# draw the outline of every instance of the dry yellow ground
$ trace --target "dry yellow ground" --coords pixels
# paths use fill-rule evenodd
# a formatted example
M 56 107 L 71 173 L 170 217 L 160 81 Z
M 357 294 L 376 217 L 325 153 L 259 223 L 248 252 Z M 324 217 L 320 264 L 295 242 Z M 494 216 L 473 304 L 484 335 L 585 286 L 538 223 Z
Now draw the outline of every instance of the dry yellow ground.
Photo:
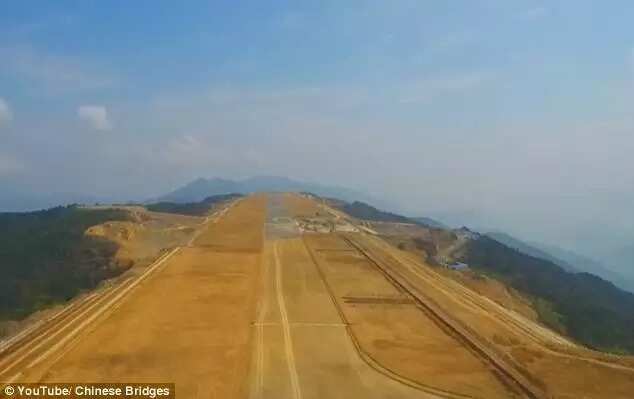
M 376 247 L 393 257 L 401 260 L 402 267 L 412 281 L 431 299 L 442 306 L 452 317 L 469 327 L 491 343 L 501 352 L 507 353 L 533 376 L 546 388 L 549 394 L 557 398 L 602 398 L 627 399 L 634 397 L 634 369 L 631 365 L 631 357 L 610 359 L 609 356 L 590 351 L 582 347 L 562 345 L 566 340 L 555 333 L 518 314 L 510 311 L 456 282 L 440 274 L 414 257 L 374 238 L 367 237 Z
M 359 299 L 368 298 L 395 300 L 400 299 L 406 302 L 408 298 L 396 288 L 359 253 L 335 235 L 309 235 L 306 240 L 320 265 L 333 292 L 344 313 L 361 348 L 380 365 L 398 375 L 414 382 L 449 392 L 481 398 L 507 398 L 515 396 L 495 375 L 485 363 L 439 327 L 412 303 L 385 302 L 381 303 L 360 303 Z
M 438 396 L 405 385 L 375 370 L 360 357 L 317 269 L 301 238 L 270 241 L 266 245 L 260 290 L 257 321 L 255 325 L 250 399 L 317 399 L 330 398 L 353 399 L 395 399 L 405 398 L 432 399 Z
M 250 355 L 250 325 L 254 315 L 254 289 L 259 266 L 266 198 L 259 196 L 246 198 L 234 207 L 217 223 L 212 225 L 201 235 L 192 248 L 184 248 L 170 260 L 164 269 L 146 281 L 106 319 L 97 325 L 57 361 L 49 365 L 43 379 L 47 381 L 70 382 L 175 382 L 178 398 L 234 398 L 243 396 Z
M 318 207 L 317 203 L 313 200 L 298 194 L 288 193 L 284 193 L 282 199 L 283 197 L 283 202 L 289 212 L 290 216 L 295 217 L 314 217 L 320 214 L 324 214 L 324 211 Z
M 437 271 L 447 277 L 455 280 L 481 295 L 490 299 L 506 308 L 516 312 L 531 320 L 536 322 L 538 318 L 537 313 L 530 302 L 513 289 L 494 279 L 485 276 L 481 276 L 471 272 L 462 272 L 443 269 Z
M 134 217 L 133 221 L 122 222 L 118 221 L 108 222 L 89 228 L 84 234 L 101 237 L 116 243 L 119 247 L 115 256 L 123 265 L 131 263 L 137 265 L 144 266 L 155 259 L 163 249 L 183 245 L 191 238 L 196 228 L 204 221 L 204 217 L 197 217 L 164 213 L 150 212 L 140 207 L 126 207 Z
M 450 279 L 456 280 L 461 284 L 509 309 L 519 313 L 533 321 L 537 321 L 537 314 L 530 301 L 511 288 L 494 279 L 479 275 L 473 272 L 456 271 L 443 268 L 435 268 L 435 271 Z M 416 245 L 414 239 L 430 240 L 431 234 L 430 232 L 418 226 L 388 223 L 373 223 L 372 227 L 383 235 L 383 239 L 394 247 L 412 254 L 416 259 L 423 260 L 427 259 L 428 255 L 422 247 Z
M 195 243 L 196 246 L 205 247 L 212 250 L 234 252 L 260 252 L 262 247 L 263 239 L 263 231 L 266 212 L 267 196 L 262 194 L 249 197 L 241 201 L 222 218 L 220 223 L 210 225 L 206 232 L 199 236 Z
M 24 376 L 24 380 L 68 382 L 176 382 L 178 398 L 236 398 L 241 397 L 282 399 L 361 398 L 431 398 L 442 392 L 481 398 L 508 398 L 514 395 L 494 374 L 487 364 L 444 331 L 371 265 L 366 258 L 337 235 L 328 234 L 263 241 L 267 196 L 255 195 L 242 200 L 197 238 L 192 247 L 183 248 L 160 269 L 139 285 L 132 294 L 57 357 L 48 359 Z M 504 308 L 421 263 L 418 259 L 374 237 L 361 237 L 386 256 L 394 257 L 411 281 L 455 319 L 474 330 L 498 350 L 507 353 L 544 384 L 554 398 L 631 398 L 634 391 L 634 371 L 625 367 L 630 360 L 605 361 L 607 357 L 593 354 L 583 348 L 555 346 L 562 339 L 527 319 L 515 317 Z M 288 193 L 282 199 L 290 214 L 308 216 L 319 209 L 316 202 Z

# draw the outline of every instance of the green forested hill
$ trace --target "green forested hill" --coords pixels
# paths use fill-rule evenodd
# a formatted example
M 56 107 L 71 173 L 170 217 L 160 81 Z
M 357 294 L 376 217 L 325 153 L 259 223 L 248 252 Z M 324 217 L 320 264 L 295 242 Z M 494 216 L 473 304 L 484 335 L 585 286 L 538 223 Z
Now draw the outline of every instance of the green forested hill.
M 202 216 L 208 213 L 214 205 L 220 202 L 229 200 L 243 196 L 240 194 L 224 194 L 220 195 L 210 196 L 199 202 L 182 203 L 172 202 L 161 202 L 149 204 L 145 206 L 149 211 L 172 213 L 194 216 Z
M 498 277 L 516 289 L 536 299 L 538 313 L 543 322 L 555 328 L 563 328 L 572 337 L 589 347 L 610 351 L 634 353 L 634 294 L 621 290 L 609 282 L 589 273 L 571 273 L 549 261 L 530 256 L 496 241 L 486 236 L 482 236 L 468 244 L 460 259 L 475 268 Z
M 114 243 L 97 237 L 85 236 L 84 232 L 88 227 L 113 220 L 128 220 L 128 213 L 122 210 L 100 209 L 85 209 L 74 206 L 66 206 L 36 212 L 20 213 L 0 213 L 0 320 L 20 319 L 45 306 L 72 298 L 82 289 L 94 287 L 98 282 L 121 272 L 120 268 L 113 264 L 113 257 L 117 249 Z
M 355 201 L 351 203 L 345 203 L 339 207 L 340 209 L 349 215 L 359 219 L 381 222 L 410 223 L 414 223 L 416 222 L 404 216 L 380 210 L 366 203 L 358 201 Z

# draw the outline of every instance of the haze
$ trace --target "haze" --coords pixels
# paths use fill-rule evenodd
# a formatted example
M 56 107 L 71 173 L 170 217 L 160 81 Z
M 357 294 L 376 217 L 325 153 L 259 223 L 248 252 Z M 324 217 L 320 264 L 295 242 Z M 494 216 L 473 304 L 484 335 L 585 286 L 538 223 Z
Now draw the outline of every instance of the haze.
M 489 230 L 502 230 L 529 240 L 553 244 L 601 259 L 623 272 L 631 272 L 634 249 L 634 120 L 632 107 L 634 96 L 634 8 L 631 2 L 484 0 L 480 1 L 318 2 L 229 2 L 115 1 L 4 2 L 0 18 L 0 194 L 5 210 L 28 207 L 24 197 L 57 193 L 79 193 L 98 200 L 143 199 L 167 192 L 199 176 L 235 178 L 267 174 L 360 189 L 394 204 L 391 210 Z

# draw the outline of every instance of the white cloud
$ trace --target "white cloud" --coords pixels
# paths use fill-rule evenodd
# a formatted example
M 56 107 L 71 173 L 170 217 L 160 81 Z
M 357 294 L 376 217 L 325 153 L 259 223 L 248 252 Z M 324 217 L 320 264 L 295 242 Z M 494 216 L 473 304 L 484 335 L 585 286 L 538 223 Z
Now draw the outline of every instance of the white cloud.
M 103 131 L 112 130 L 112 124 L 109 118 L 107 109 L 103 106 L 97 105 L 83 105 L 78 107 L 77 114 L 80 120 L 87 122 L 92 127 L 97 130 Z
M 0 98 L 0 127 L 1 127 L 9 123 L 12 119 L 12 113 L 7 102 L 4 99 Z

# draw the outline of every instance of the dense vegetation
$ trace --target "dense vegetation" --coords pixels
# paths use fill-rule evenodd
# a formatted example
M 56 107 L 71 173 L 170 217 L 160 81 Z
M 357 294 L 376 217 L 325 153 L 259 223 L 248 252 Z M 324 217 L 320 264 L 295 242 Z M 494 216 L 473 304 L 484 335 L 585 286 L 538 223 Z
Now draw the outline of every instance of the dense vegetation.
M 564 329 L 571 337 L 592 348 L 617 352 L 634 353 L 634 295 L 618 288 L 611 283 L 589 273 L 572 273 L 549 261 L 530 256 L 496 241 L 486 236 L 482 236 L 476 240 L 470 242 L 460 260 L 475 268 L 497 276 L 516 289 L 536 299 L 536 308 L 542 321 L 554 328 Z
M 210 196 L 199 202 L 182 203 L 168 202 L 161 202 L 145 205 L 146 209 L 157 212 L 173 213 L 194 216 L 202 216 L 207 214 L 211 209 L 217 203 L 234 199 L 242 196 L 243 195 L 234 193 L 232 194 L 227 194 Z
M 518 250 L 518 251 L 533 257 L 547 260 L 557 265 L 570 272 L 580 272 L 574 266 L 553 256 L 545 251 L 532 246 L 505 233 L 501 232 L 490 232 L 485 235 L 511 248 Z
M 371 221 L 382 222 L 401 223 L 416 224 L 427 228 L 438 229 L 447 229 L 447 227 L 440 223 L 430 218 L 424 217 L 417 217 L 411 218 L 389 212 L 383 211 L 363 202 L 357 201 L 350 203 L 341 201 L 335 205 L 349 215 L 359 219 Z
M 363 202 L 356 201 L 352 203 L 346 203 L 340 207 L 342 211 L 353 217 L 360 219 L 372 221 L 383 222 L 408 223 L 414 223 L 414 221 L 404 216 L 398 215 L 393 213 L 382 211 Z
M 0 213 L 0 320 L 20 319 L 45 306 L 70 299 L 83 289 L 95 287 L 101 280 L 117 275 L 121 270 L 112 260 L 117 249 L 116 244 L 107 240 L 84 235 L 85 230 L 91 226 L 114 220 L 128 220 L 128 213 L 122 210 L 104 209 L 85 209 L 74 206 L 68 206 L 27 213 Z

